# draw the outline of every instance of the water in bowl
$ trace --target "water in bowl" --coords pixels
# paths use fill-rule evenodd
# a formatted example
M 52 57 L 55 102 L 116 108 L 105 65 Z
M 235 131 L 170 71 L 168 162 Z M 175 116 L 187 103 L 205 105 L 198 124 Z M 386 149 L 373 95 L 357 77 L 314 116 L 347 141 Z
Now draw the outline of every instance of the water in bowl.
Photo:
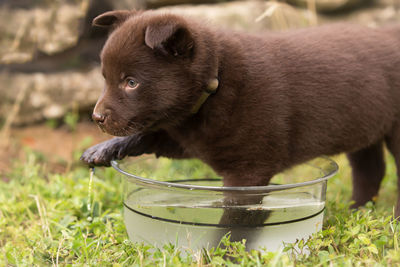
M 124 202 L 124 216 L 128 234 L 131 240 L 139 242 L 144 242 L 158 246 L 162 246 L 167 241 L 181 247 L 196 249 L 216 247 L 223 236 L 229 232 L 238 240 L 246 239 L 246 248 L 253 249 L 264 247 L 269 250 L 277 250 L 285 242 L 289 243 L 294 242 L 298 239 L 307 238 L 313 233 L 321 229 L 322 225 L 323 213 L 325 202 L 309 194 L 313 193 L 318 195 L 322 192 L 300 192 L 296 191 L 270 194 L 264 197 L 261 203 L 228 207 L 224 202 L 224 196 L 220 194 L 211 195 L 193 191 L 189 194 L 182 194 L 172 195 L 168 192 L 155 192 L 155 188 L 149 189 L 142 188 L 131 193 Z M 236 209 L 250 211 L 267 211 L 269 215 L 262 225 L 247 227 L 238 227 L 218 224 L 225 209 Z M 213 184 L 208 181 L 208 185 Z
M 124 217 L 127 230 L 130 239 L 134 242 L 144 242 L 161 248 L 166 242 L 172 243 L 179 248 L 198 250 L 202 248 L 209 248 L 218 246 L 220 239 L 227 233 L 233 230 L 229 228 L 221 228 L 214 226 L 204 226 L 183 224 L 156 219 L 143 214 L 140 214 L 126 206 L 124 208 Z M 307 240 L 312 234 L 322 229 L 323 213 L 321 212 L 314 216 L 290 223 L 251 228 L 242 227 L 233 229 L 235 235 L 243 237 L 246 241 L 246 249 L 259 249 L 264 248 L 270 251 L 275 251 L 282 247 L 284 243 L 292 243 L 299 239 L 303 239 Z
M 223 191 L 198 190 L 197 185 L 217 188 L 222 186 L 221 179 L 185 179 L 181 178 L 172 182 L 193 186 L 193 188 L 186 189 L 150 184 L 146 184 L 130 179 L 126 179 L 124 203 L 124 217 L 127 230 L 130 239 L 135 242 L 144 242 L 161 248 L 165 243 L 171 243 L 179 247 L 196 250 L 203 248 L 217 247 L 221 239 L 229 231 L 236 242 L 246 238 L 246 249 L 252 249 L 265 248 L 270 251 L 278 250 L 285 243 L 292 243 L 299 239 L 305 239 L 322 228 L 325 203 L 326 180 L 313 184 L 277 190 L 256 192 L 262 200 L 256 203 L 243 205 L 227 204 L 224 200 L 226 196 Z M 237 210 L 249 212 L 264 212 L 268 214 L 262 223 L 255 226 L 243 226 L 221 225 L 220 220 L 225 210 Z M 301 167 L 301 172 L 304 176 L 305 167 L 312 171 L 311 179 L 325 175 L 324 169 L 319 168 L 320 162 Z M 274 178 L 275 182 L 285 183 L 288 177 L 291 181 L 300 174 L 296 168 Z M 171 177 L 186 177 L 175 173 Z

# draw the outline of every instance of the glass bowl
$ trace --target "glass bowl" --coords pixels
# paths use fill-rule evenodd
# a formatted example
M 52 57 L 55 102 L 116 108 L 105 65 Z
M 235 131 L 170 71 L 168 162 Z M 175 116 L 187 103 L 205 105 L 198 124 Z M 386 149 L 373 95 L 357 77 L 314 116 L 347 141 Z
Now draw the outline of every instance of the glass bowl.
M 299 239 L 305 239 L 322 228 L 326 194 L 327 180 L 336 174 L 339 166 L 329 158 L 322 157 L 294 167 L 273 177 L 270 184 L 266 186 L 226 187 L 222 186 L 222 180 L 209 167 L 197 160 L 172 160 L 164 158 L 144 157 L 129 159 L 118 162 L 113 160 L 112 165 L 122 177 L 124 184 L 124 218 L 129 238 L 135 242 L 144 242 L 160 248 L 167 242 L 186 249 L 198 249 L 216 247 L 225 234 L 230 233 L 232 242 L 246 239 L 246 249 L 264 248 L 270 251 L 278 250 L 284 243 L 291 243 Z

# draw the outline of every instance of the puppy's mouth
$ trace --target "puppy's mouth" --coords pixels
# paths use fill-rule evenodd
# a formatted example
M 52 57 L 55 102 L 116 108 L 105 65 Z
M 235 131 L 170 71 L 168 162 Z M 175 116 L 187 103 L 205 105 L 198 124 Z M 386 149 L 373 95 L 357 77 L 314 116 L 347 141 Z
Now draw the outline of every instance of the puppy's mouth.
M 114 121 L 109 118 L 103 123 L 98 123 L 99 128 L 104 132 L 111 135 L 120 137 L 133 135 L 134 134 L 139 134 L 145 132 L 149 129 L 151 129 L 153 124 L 151 123 L 142 124 L 137 122 L 131 121 L 123 123 L 120 122 L 122 121 Z

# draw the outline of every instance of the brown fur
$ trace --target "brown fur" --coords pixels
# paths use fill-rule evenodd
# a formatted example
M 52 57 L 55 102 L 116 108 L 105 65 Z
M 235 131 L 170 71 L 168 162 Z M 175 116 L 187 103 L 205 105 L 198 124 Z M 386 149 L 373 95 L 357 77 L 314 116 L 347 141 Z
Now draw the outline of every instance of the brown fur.
M 383 144 L 385 140 L 400 170 L 400 26 L 373 29 L 352 25 L 334 25 L 277 33 L 251 34 L 218 30 L 183 17 L 153 12 L 130 12 L 114 11 L 103 14 L 94 20 L 94 25 L 114 27 L 101 55 L 106 87 L 95 108 L 95 117 L 102 129 L 113 135 L 121 136 L 88 149 L 81 158 L 91 165 L 109 165 L 110 159 L 147 153 L 176 158 L 196 157 L 207 163 L 224 177 L 224 184 L 229 186 L 266 185 L 273 175 L 293 165 L 318 156 L 347 152 L 353 169 L 355 207 L 361 205 L 375 196 L 384 173 Z M 196 115 L 189 112 L 218 69 L 219 87 L 217 93 L 208 98 Z M 137 89 L 126 91 L 121 77 L 122 73 L 133 77 L 140 83 Z M 400 215 L 399 202 L 395 214 Z

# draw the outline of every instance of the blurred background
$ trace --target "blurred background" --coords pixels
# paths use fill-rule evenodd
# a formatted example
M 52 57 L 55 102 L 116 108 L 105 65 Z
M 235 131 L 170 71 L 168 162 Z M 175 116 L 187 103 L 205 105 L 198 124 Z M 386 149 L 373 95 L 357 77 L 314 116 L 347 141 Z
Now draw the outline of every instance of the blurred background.
M 0 172 L 0 177 L 6 180 L 5 174 L 15 160 L 23 159 L 26 150 L 34 151 L 43 157 L 51 170 L 65 172 L 77 163 L 83 149 L 102 140 L 111 138 L 97 129 L 90 119 L 92 109 L 103 88 L 103 80 L 99 66 L 99 53 L 107 35 L 104 30 L 91 28 L 91 22 L 94 17 L 106 11 L 117 9 L 160 9 L 170 12 L 189 15 L 220 27 L 256 32 L 268 30 L 277 31 L 343 21 L 375 27 L 400 21 L 400 0 L 290 0 L 282 1 L 248 0 L 229 1 L 223 0 L 0 0 Z

